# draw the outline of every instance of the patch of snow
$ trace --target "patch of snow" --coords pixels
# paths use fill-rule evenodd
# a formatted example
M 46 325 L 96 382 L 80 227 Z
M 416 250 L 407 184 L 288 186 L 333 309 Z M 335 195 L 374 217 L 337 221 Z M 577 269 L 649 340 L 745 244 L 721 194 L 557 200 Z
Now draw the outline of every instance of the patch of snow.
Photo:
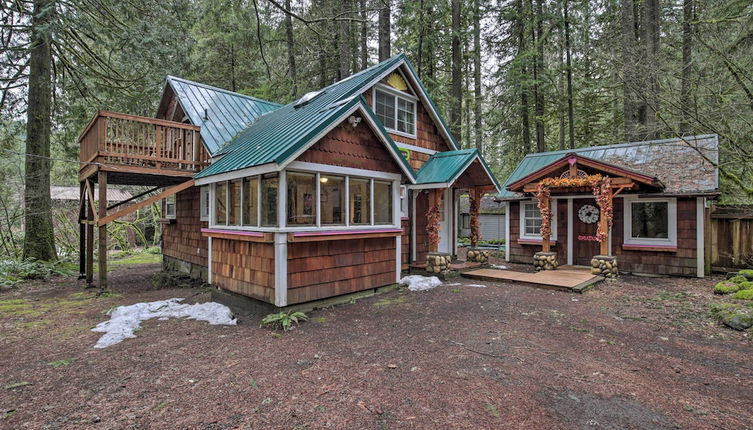
M 443 284 L 446 286 L 458 286 L 462 284 L 460 283 L 451 283 L 447 284 Z
M 427 290 L 432 289 L 442 284 L 442 283 L 436 276 L 428 277 L 423 276 L 419 275 L 410 275 L 402 278 L 398 283 L 402 286 L 407 286 L 410 291 L 423 291 Z
M 494 269 L 505 270 L 509 269 L 508 268 L 507 266 L 501 265 L 491 264 L 490 267 Z
M 104 348 L 118 343 L 128 338 L 136 338 L 134 331 L 140 328 L 141 322 L 149 319 L 156 318 L 163 320 L 170 318 L 184 318 L 205 321 L 212 325 L 236 325 L 237 321 L 228 307 L 214 302 L 189 305 L 180 303 L 184 298 L 173 298 L 166 300 L 134 304 L 127 306 L 120 306 L 108 312 L 111 319 L 98 324 L 92 331 L 105 333 L 96 343 L 95 348 Z
M 486 285 L 478 284 L 466 284 L 466 286 L 473 287 L 484 288 L 488 287 Z

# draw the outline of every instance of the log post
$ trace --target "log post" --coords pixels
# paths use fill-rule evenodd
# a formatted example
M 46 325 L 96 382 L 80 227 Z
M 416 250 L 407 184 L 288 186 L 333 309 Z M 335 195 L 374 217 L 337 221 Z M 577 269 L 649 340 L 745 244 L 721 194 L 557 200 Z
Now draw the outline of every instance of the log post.
M 107 289 L 107 224 L 103 224 L 99 226 L 98 238 L 99 238 L 98 249 L 99 289 L 103 290 Z M 105 217 L 107 213 L 107 172 L 102 170 L 98 171 L 98 183 L 99 187 L 98 210 L 99 220 Z
M 542 234 L 542 252 L 550 252 L 551 248 L 550 243 L 550 235 L 547 235 L 545 238 Z M 549 208 L 551 207 L 551 198 L 548 198 L 548 199 L 542 202 L 541 202 L 544 207 Z M 551 221 L 552 217 L 550 216 L 549 220 L 550 226 L 550 233 L 551 231 Z
M 604 210 L 600 210 L 599 225 L 599 229 L 607 234 L 607 238 L 600 242 L 600 255 L 605 256 L 610 255 L 608 234 L 610 234 L 609 229 L 607 217 Z M 610 207 L 612 207 L 612 198 L 611 194 L 609 195 L 610 201 Z
M 86 275 L 86 282 L 89 287 L 93 283 L 93 261 L 94 239 L 94 216 L 93 201 L 87 197 L 91 194 L 92 183 L 90 179 L 86 179 L 87 196 L 86 203 L 86 218 L 87 222 L 86 227 L 86 267 L 85 271 Z
M 470 189 L 469 197 L 470 199 L 470 232 L 471 248 L 476 248 L 478 244 L 478 240 L 480 236 L 479 213 L 480 208 L 481 192 L 475 187 Z
M 86 218 L 86 198 L 85 181 L 80 181 L 79 206 L 78 222 L 79 230 L 79 279 L 84 279 L 86 271 L 86 256 L 85 252 L 86 248 L 86 226 L 83 222 Z
M 441 197 L 442 189 L 434 189 L 430 198 L 430 213 L 436 211 L 440 211 L 441 201 Z M 435 228 L 439 235 L 441 232 L 441 223 L 440 225 L 441 213 L 440 216 L 433 218 L 429 216 L 428 222 L 435 224 L 432 226 L 428 226 Z M 429 241 L 429 252 L 437 252 L 438 250 L 439 239 L 433 241 L 430 234 Z

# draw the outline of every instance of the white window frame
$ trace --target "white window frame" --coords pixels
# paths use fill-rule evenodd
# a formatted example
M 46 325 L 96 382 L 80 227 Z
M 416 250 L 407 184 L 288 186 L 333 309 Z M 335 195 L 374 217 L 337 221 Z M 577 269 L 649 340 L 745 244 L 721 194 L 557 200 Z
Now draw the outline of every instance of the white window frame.
M 395 127 L 393 128 L 383 124 L 385 128 L 391 133 L 401 136 L 413 139 L 416 139 L 417 135 L 418 120 L 417 115 L 418 98 L 412 95 L 400 91 L 383 84 L 376 84 L 372 89 L 372 108 L 376 116 L 376 92 L 379 91 L 395 97 L 394 109 Z M 413 134 L 397 130 L 398 112 L 398 103 L 397 98 L 402 98 L 406 101 L 413 103 L 413 115 L 414 121 Z
M 173 220 L 176 219 L 177 213 L 177 192 L 164 199 L 164 209 L 165 207 L 164 215 L 165 219 L 169 219 Z M 169 202 L 171 199 L 173 203 L 172 206 L 173 210 L 171 214 L 168 207 L 170 207 Z
M 209 211 L 210 207 L 209 199 L 211 198 L 210 187 L 208 186 L 201 186 L 200 189 L 200 221 L 208 221 L 210 213 Z
M 400 215 L 401 219 L 409 217 L 408 210 L 408 187 L 404 185 L 399 186 L 400 200 Z
M 534 235 L 526 234 L 525 227 L 525 204 L 532 204 L 536 205 L 538 204 L 537 200 L 524 200 L 519 202 L 519 238 L 524 240 L 535 241 L 542 241 L 542 238 L 540 234 Z M 557 238 L 557 199 L 552 199 L 552 213 L 550 242 L 556 242 Z
M 636 196 L 624 196 L 623 199 L 624 208 L 623 212 L 624 224 L 624 234 L 623 243 L 626 245 L 665 247 L 677 247 L 677 198 L 639 198 Z M 668 203 L 668 238 L 634 238 L 632 235 L 632 203 L 636 202 L 641 203 L 648 203 L 655 202 Z
M 250 226 L 235 226 L 216 223 L 214 207 L 210 208 L 211 219 L 210 228 L 239 231 L 276 232 L 296 232 L 368 230 L 387 228 L 400 228 L 401 222 L 400 190 L 402 175 L 400 174 L 306 162 L 295 161 L 289 164 L 289 168 L 280 172 L 280 178 L 287 177 L 287 171 L 316 174 L 316 224 L 303 226 L 289 226 L 285 223 L 276 227 Z M 320 175 L 331 175 L 345 177 L 345 225 L 322 225 L 320 213 Z M 371 213 L 369 224 L 350 225 L 349 193 L 349 177 L 356 179 L 369 179 L 371 198 L 370 207 Z M 392 224 L 375 224 L 373 206 L 373 180 L 392 182 L 393 205 Z M 278 218 L 282 212 L 287 222 L 287 193 L 281 193 L 282 184 L 278 190 Z M 210 188 L 210 204 L 215 198 L 215 185 L 226 180 L 214 182 Z M 259 184 L 259 207 L 261 207 L 261 178 Z M 243 205 L 242 201 L 240 215 L 242 220 Z M 286 181 L 280 180 L 283 184 L 287 187 Z M 258 216 L 259 225 L 262 217 Z

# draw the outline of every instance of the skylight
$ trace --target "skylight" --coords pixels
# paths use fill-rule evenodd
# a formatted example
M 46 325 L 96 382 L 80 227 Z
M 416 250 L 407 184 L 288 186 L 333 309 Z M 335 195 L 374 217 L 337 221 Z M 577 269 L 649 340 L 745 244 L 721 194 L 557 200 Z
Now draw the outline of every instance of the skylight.
M 316 91 L 312 91 L 307 93 L 300 98 L 294 105 L 295 109 L 306 104 L 324 92 L 323 90 L 318 90 Z

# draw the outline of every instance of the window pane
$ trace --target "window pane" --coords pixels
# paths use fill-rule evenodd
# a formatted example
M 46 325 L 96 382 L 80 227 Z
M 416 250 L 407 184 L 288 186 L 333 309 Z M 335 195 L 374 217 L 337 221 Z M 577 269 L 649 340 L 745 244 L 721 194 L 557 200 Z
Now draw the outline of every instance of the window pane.
M 229 201 L 228 208 L 229 206 L 228 217 L 228 225 L 239 225 L 240 221 L 241 197 L 241 179 L 229 181 Z
M 259 181 L 258 177 L 253 177 L 249 178 L 244 178 L 243 189 L 243 200 L 244 204 L 243 213 L 243 225 L 250 226 L 258 226 L 258 185 Z
M 165 199 L 165 217 L 175 218 L 176 214 L 176 195 L 174 194 Z
M 400 98 L 398 98 L 397 129 L 405 133 L 414 134 L 415 130 L 415 126 L 414 103 L 410 101 Z
M 393 212 L 392 201 L 392 184 L 389 182 L 374 181 L 374 216 L 375 224 L 392 224 L 392 216 Z
M 200 208 L 200 218 L 205 221 L 209 215 L 210 197 L 209 186 L 205 186 L 201 188 L 200 195 L 201 199 Z
M 385 127 L 395 129 L 395 96 L 377 90 L 375 93 L 375 108 L 376 114 Z
M 345 200 L 345 177 L 320 175 L 320 190 L 321 222 L 322 225 L 341 225 L 345 223 L 345 210 L 344 206 Z
M 278 188 L 279 182 L 276 174 L 273 176 L 261 178 L 261 209 L 262 217 L 261 222 L 262 226 L 277 226 L 277 210 Z
M 220 182 L 215 185 L 215 206 L 216 210 L 215 217 L 215 224 L 226 224 L 227 219 L 226 218 L 227 213 L 226 209 L 227 199 L 227 182 Z
M 541 219 L 540 212 L 536 203 L 524 203 L 524 234 L 526 235 L 535 236 L 540 235 Z
M 631 205 L 632 218 L 631 223 L 631 232 L 633 238 L 650 238 L 665 239 L 669 237 L 669 217 L 668 212 L 669 206 L 669 202 L 633 202 Z
M 289 172 L 287 174 L 287 223 L 292 226 L 297 225 L 312 225 L 316 223 L 315 202 L 315 197 L 316 187 L 314 174 Z
M 350 222 L 352 224 L 370 224 L 370 193 L 369 180 L 349 178 L 349 200 Z

